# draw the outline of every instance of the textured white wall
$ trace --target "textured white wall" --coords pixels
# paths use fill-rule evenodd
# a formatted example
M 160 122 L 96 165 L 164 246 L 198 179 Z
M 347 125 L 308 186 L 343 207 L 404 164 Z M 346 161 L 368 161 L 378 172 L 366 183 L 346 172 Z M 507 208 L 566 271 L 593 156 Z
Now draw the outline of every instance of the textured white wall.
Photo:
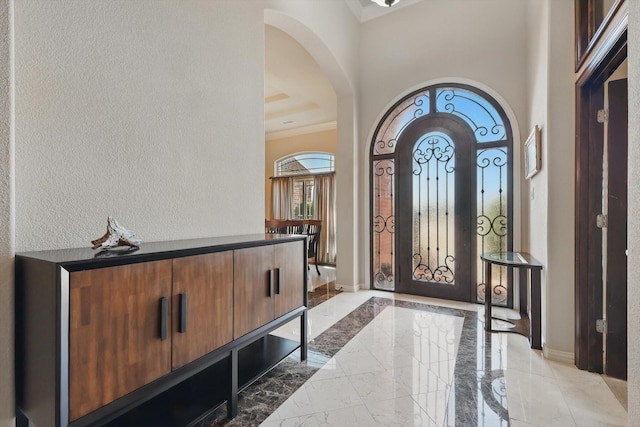
M 575 217 L 573 204 L 575 180 L 575 80 L 573 55 L 574 49 L 574 2 L 562 1 L 549 1 L 549 92 L 546 153 L 545 158 L 548 169 L 547 218 L 548 228 L 539 232 L 546 232 L 547 244 L 547 265 L 545 297 L 543 302 L 546 306 L 545 350 L 558 352 L 557 357 L 571 359 L 574 348 L 574 280 L 575 244 L 574 227 Z
M 369 269 L 369 165 L 370 139 L 379 118 L 399 95 L 427 81 L 447 79 L 474 81 L 491 89 L 505 100 L 514 113 L 523 138 L 527 136 L 527 112 L 528 101 L 527 78 L 527 0 L 486 0 L 480 1 L 450 0 L 445 2 L 424 1 L 363 24 L 360 45 L 360 67 L 361 73 L 359 92 L 361 109 L 360 134 L 360 179 L 361 197 L 360 201 L 362 236 L 365 256 L 360 264 L 361 268 Z
M 640 185 L 629 185 L 628 194 L 628 245 L 629 249 L 628 264 L 628 373 L 628 413 L 630 426 L 640 426 L 640 218 L 637 214 L 640 210 Z M 630 0 L 629 5 L 628 56 L 629 88 L 629 160 L 628 183 L 640 183 L 640 2 Z
M 527 107 L 526 73 L 527 0 L 486 0 L 480 1 L 450 0 L 445 2 L 425 1 L 363 24 L 361 36 L 360 56 L 361 130 L 365 140 L 376 126 L 375 120 L 395 97 L 412 87 L 426 81 L 449 77 L 469 79 L 482 83 L 502 95 L 514 111 L 519 120 L 526 124 L 525 115 Z M 362 141 L 364 154 L 367 141 Z
M 263 110 L 264 16 L 261 2 L 187 0 L 95 1 L 64 0 L 19 2 L 15 4 L 16 134 L 16 245 L 19 250 L 84 246 L 105 231 L 107 215 L 112 215 L 146 241 L 263 232 L 263 183 L 264 145 Z
M 547 213 L 548 203 L 547 193 L 549 168 L 547 147 L 549 139 L 548 132 L 549 78 L 549 0 L 530 0 L 528 16 L 529 24 L 528 29 L 531 36 L 528 40 L 528 95 L 530 100 L 529 111 L 529 119 L 524 127 L 528 131 L 523 133 L 523 140 L 537 124 L 541 131 L 542 167 L 540 171 L 529 180 L 523 181 L 523 248 L 527 250 L 546 266 L 548 257 L 547 250 L 547 235 L 544 231 L 548 229 Z M 546 338 L 547 314 L 547 303 L 542 306 L 543 314 L 543 342 Z M 547 269 L 542 270 L 542 284 L 543 302 L 546 295 Z
M 0 0 L 0 7 L 0 344 L 0 401 L 0 427 L 14 426 L 14 301 L 13 268 L 14 241 L 13 236 L 14 221 L 13 202 L 13 142 L 12 138 L 13 118 L 12 106 L 13 96 L 12 91 L 13 87 L 11 67 L 11 0 Z

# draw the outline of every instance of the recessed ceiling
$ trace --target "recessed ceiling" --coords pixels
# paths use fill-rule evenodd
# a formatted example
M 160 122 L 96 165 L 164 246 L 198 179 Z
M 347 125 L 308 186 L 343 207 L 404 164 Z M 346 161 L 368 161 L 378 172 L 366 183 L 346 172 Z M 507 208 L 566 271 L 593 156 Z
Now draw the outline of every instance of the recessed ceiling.
M 311 56 L 299 43 L 287 34 L 273 26 L 265 25 L 265 131 L 267 139 L 312 132 L 336 127 L 337 105 L 336 95 L 330 82 L 315 60 Z

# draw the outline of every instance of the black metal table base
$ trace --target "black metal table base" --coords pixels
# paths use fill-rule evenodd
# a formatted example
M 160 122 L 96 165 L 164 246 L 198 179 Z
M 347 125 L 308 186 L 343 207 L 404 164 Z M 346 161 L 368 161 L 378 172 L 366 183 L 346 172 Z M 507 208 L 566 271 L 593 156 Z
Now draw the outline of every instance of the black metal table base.
M 527 253 L 509 252 L 483 254 L 481 258 L 485 265 L 485 286 L 490 292 L 485 291 L 485 331 L 490 332 L 509 332 L 518 333 L 529 338 L 531 348 L 542 350 L 541 335 L 541 275 L 542 265 Z M 519 305 L 520 319 L 500 319 L 492 316 L 491 286 L 492 278 L 492 265 L 499 265 L 519 269 Z M 514 328 L 492 328 L 492 319 L 502 320 L 513 324 Z M 528 297 L 530 292 L 530 314 L 528 308 Z M 529 272 L 529 281 L 526 273 Z

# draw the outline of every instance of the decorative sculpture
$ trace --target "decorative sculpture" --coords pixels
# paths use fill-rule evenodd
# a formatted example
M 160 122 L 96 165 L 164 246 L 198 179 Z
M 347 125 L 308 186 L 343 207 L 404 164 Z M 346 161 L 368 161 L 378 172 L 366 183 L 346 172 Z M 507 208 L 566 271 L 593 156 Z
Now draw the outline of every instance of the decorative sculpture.
M 123 227 L 117 222 L 117 220 L 109 216 L 107 226 L 107 231 L 105 235 L 90 242 L 94 245 L 91 249 L 98 249 L 105 250 L 121 246 L 129 246 L 127 247 L 138 249 L 142 240 L 136 237 L 134 232 Z

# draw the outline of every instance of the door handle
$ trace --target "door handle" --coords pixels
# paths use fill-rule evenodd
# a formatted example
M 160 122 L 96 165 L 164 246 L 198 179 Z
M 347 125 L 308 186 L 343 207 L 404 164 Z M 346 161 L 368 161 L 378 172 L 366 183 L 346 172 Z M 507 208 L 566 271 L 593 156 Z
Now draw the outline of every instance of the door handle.
M 160 300 L 160 339 L 164 341 L 167 337 L 168 311 L 168 301 L 166 297 L 161 297 Z
M 269 272 L 269 291 L 268 295 L 271 299 L 274 295 L 274 271 L 272 268 Z
M 280 294 L 281 273 L 280 268 L 279 267 L 275 269 L 276 273 L 276 278 L 277 282 L 276 287 L 276 294 Z
M 187 293 L 180 293 L 179 296 L 180 318 L 179 327 L 179 332 L 184 334 L 187 330 Z

